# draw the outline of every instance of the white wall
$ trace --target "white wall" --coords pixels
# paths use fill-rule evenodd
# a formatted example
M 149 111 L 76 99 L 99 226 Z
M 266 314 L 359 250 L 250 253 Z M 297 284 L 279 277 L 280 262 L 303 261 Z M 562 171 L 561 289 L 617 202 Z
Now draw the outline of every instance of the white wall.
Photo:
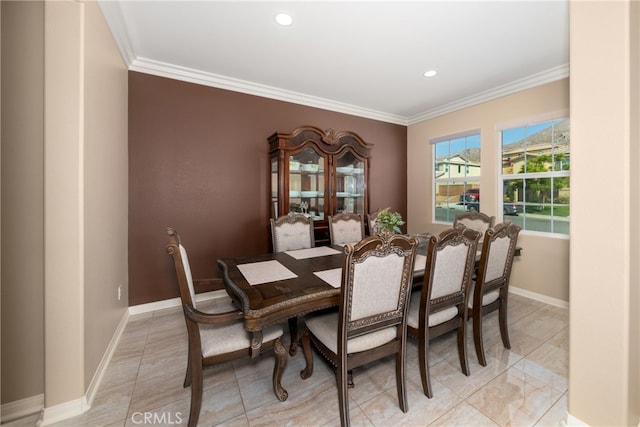
M 128 306 L 128 72 L 97 4 L 91 1 L 85 7 L 84 110 L 84 205 L 85 259 L 84 295 L 85 325 L 85 389 L 87 388 L 107 348 L 109 341 Z M 121 286 L 121 297 L 118 301 L 118 290 Z
M 2 228 L 12 232 L 2 234 L 2 388 L 2 416 L 16 408 L 34 412 L 42 408 L 44 395 L 44 424 L 75 414 L 87 408 L 86 394 L 96 378 L 108 348 L 127 309 L 128 139 L 128 72 L 96 2 L 58 1 L 54 2 L 2 2 L 4 42 L 2 52 L 3 67 Z M 122 297 L 118 301 L 117 290 L 121 285 Z
M 562 113 L 569 115 L 569 83 L 567 78 L 557 82 L 551 83 L 438 117 L 410 126 L 408 130 L 408 224 L 410 233 L 428 232 L 439 233 L 448 226 L 433 223 L 431 206 L 432 194 L 432 150 L 429 141 L 435 138 L 480 128 L 481 136 L 481 154 L 482 172 L 480 184 L 482 189 L 483 211 L 498 218 L 503 214 L 498 211 L 499 181 L 499 158 L 500 142 L 495 128 L 501 124 L 528 118 L 545 118 L 550 113 Z M 520 232 L 519 245 L 523 247 L 523 255 L 514 261 L 511 282 L 512 286 L 533 294 L 548 302 L 567 306 L 569 299 L 569 240 L 565 237 L 545 237 Z
M 4 42 L 2 46 L 2 190 L 2 305 L 1 312 L 2 334 L 2 403 L 42 396 L 44 384 L 44 321 L 43 317 L 44 297 L 44 177 L 43 163 L 44 143 L 43 114 L 44 90 L 44 43 L 43 38 L 44 6 L 42 2 L 5 2 L 0 3 L 2 10 L 2 34 Z
M 48 413 L 56 413 L 56 406 L 71 407 L 78 411 L 86 410 L 85 393 L 127 307 L 127 203 L 128 197 L 127 132 L 127 71 L 96 2 L 45 2 L 45 423 Z M 123 299 L 117 300 L 117 286 L 123 287 Z
M 572 182 L 572 198 L 571 275 L 569 412 L 572 417 L 590 425 L 637 426 L 640 419 L 639 387 L 640 335 L 638 320 L 639 300 L 639 189 L 639 147 L 638 122 L 640 118 L 638 89 L 640 78 L 638 63 L 640 14 L 637 2 L 625 0 L 612 2 L 571 2 L 570 7 Z M 614 168 L 607 162 L 612 156 L 619 160 Z M 593 203 L 599 199 L 604 203 Z

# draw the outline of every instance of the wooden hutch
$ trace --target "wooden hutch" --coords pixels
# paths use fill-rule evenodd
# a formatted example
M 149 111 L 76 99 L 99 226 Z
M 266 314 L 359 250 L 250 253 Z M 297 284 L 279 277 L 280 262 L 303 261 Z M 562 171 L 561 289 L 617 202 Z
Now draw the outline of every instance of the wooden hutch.
M 364 220 L 369 207 L 368 185 L 369 181 L 369 160 L 373 145 L 365 142 L 355 133 L 348 131 L 337 132 L 331 129 L 324 131 L 316 127 L 303 126 L 290 133 L 275 133 L 268 138 L 270 159 L 271 189 L 271 206 L 270 211 L 273 218 L 293 212 L 307 215 L 313 218 L 314 222 L 316 246 L 329 244 L 327 216 L 342 212 L 352 212 L 362 214 Z

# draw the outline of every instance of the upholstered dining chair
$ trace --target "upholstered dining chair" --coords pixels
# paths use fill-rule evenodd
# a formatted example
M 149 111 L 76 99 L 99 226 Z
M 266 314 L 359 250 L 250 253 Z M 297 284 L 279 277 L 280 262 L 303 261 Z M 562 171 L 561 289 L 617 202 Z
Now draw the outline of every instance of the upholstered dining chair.
M 313 219 L 302 214 L 290 212 L 275 219 L 270 219 L 272 246 L 274 253 L 311 248 L 315 246 L 314 226 Z M 289 352 L 292 357 L 297 353 L 297 344 L 298 330 L 298 317 L 292 317 L 288 321 L 291 344 Z
M 290 213 L 274 219 L 270 218 L 273 253 L 310 248 L 315 246 L 314 228 L 313 219 L 302 214 Z
M 418 339 L 419 365 L 424 395 L 430 398 L 433 396 L 429 372 L 429 346 L 430 340 L 453 330 L 457 330 L 457 340 L 458 354 L 462 372 L 468 376 L 470 373 L 468 364 L 466 338 L 468 291 L 475 264 L 475 258 L 480 233 L 465 227 L 460 224 L 452 229 L 446 230 L 439 235 L 430 237 L 427 250 L 427 258 L 422 288 L 412 293 L 407 323 L 408 334 Z
M 453 226 L 455 227 L 457 224 L 462 223 L 468 228 L 472 229 L 481 233 L 481 240 L 483 237 L 485 232 L 490 228 L 494 226 L 495 222 L 495 216 L 490 216 L 481 212 L 475 211 L 470 211 L 458 214 L 455 216 Z
M 196 426 L 199 418 L 203 391 L 203 369 L 245 357 L 250 357 L 251 338 L 244 327 L 242 310 L 235 310 L 222 313 L 209 313 L 201 311 L 196 307 L 195 295 L 192 275 L 187 253 L 180 241 L 178 233 L 172 228 L 167 228 L 168 240 L 166 249 L 173 261 L 188 334 L 188 361 L 184 384 L 185 388 L 191 386 L 191 399 L 188 426 Z M 276 397 L 282 402 L 289 396 L 280 383 L 287 360 L 286 351 L 281 342 L 283 331 L 282 326 L 276 325 L 263 331 L 264 342 L 262 348 L 266 350 L 273 350 L 275 355 L 275 364 L 273 374 L 273 387 Z
M 306 316 L 301 340 L 306 366 L 300 375 L 305 380 L 313 374 L 313 358 L 311 344 L 336 368 L 336 375 L 341 425 L 349 425 L 348 371 L 390 355 L 395 355 L 397 393 L 400 407 L 404 413 L 408 410 L 405 384 L 406 318 L 408 299 L 411 290 L 414 259 L 418 240 L 383 231 L 380 235 L 367 237 L 354 245 L 346 244 L 344 249 L 346 256 L 342 269 L 339 311 Z
M 483 342 L 483 317 L 489 313 L 499 309 L 498 321 L 502 341 L 505 348 L 511 348 L 508 330 L 508 297 L 510 276 L 518 237 L 521 227 L 509 221 L 505 221 L 487 230 L 483 240 L 477 278 L 471 285 L 471 295 L 468 303 L 470 316 L 473 320 L 473 331 L 475 348 L 479 363 L 483 366 L 487 366 Z
M 364 222 L 361 214 L 353 213 L 339 213 L 333 216 L 329 215 L 328 218 L 330 241 L 332 245 L 340 245 L 348 243 L 355 243 L 361 240 L 365 237 Z

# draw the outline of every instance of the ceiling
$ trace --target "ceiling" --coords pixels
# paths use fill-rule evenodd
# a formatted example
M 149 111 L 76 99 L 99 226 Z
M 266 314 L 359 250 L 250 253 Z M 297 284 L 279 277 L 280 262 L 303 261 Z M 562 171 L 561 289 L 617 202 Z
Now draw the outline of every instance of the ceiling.
M 129 69 L 210 86 L 406 125 L 568 76 L 569 51 L 568 0 L 526 1 L 342 1 L 249 2 L 245 1 L 157 1 L 101 0 L 100 6 Z M 273 17 L 284 10 L 294 18 L 293 25 L 285 27 L 277 25 Z M 429 68 L 439 71 L 435 78 L 422 76 Z

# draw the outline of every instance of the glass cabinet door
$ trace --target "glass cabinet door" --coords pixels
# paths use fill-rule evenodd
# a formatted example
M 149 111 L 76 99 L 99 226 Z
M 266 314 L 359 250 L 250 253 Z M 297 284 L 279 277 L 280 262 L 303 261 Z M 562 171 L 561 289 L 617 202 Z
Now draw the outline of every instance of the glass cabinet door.
M 290 156 L 289 161 L 289 212 L 301 213 L 311 217 L 315 220 L 321 220 L 325 218 L 325 158 L 312 148 L 308 147 L 303 150 Z
M 351 151 L 347 151 L 336 159 L 336 180 L 335 184 L 336 192 L 336 213 L 347 212 L 365 214 L 365 206 L 364 202 L 365 190 L 365 166 L 364 161 L 355 156 Z
M 278 176 L 278 160 L 275 156 L 271 158 L 271 163 L 270 167 L 271 173 L 271 217 L 275 219 L 279 216 L 279 200 L 278 187 L 279 183 Z

